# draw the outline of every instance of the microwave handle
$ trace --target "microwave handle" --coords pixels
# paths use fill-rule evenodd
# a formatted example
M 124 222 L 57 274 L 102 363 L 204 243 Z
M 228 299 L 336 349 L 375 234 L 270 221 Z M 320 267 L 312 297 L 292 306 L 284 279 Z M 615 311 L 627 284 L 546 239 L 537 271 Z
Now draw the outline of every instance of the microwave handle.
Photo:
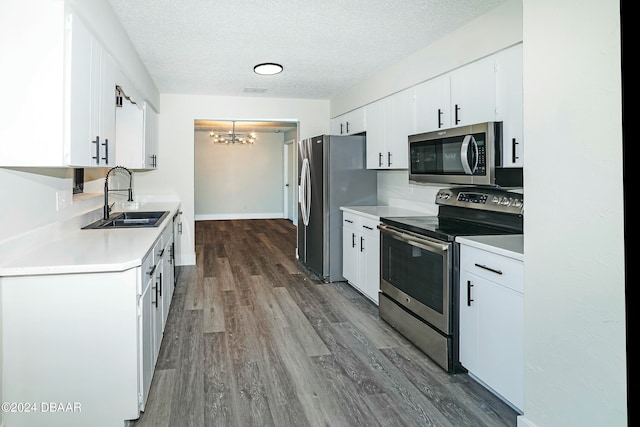
M 478 159 L 479 155 L 477 143 L 472 135 L 466 135 L 463 140 L 461 147 L 461 155 L 462 165 L 464 172 L 468 175 L 472 175 L 478 166 Z M 471 166 L 469 161 L 468 154 L 468 148 L 470 144 L 472 145 L 474 152 L 473 160 L 474 162 L 473 166 Z

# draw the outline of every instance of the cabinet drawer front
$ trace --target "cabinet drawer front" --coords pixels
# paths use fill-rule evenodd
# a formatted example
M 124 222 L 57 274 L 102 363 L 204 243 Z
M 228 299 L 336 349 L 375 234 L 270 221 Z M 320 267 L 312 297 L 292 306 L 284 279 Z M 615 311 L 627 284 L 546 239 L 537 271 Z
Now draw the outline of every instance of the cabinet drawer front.
M 483 250 L 471 247 L 465 245 L 461 245 L 460 260 L 461 266 L 461 270 L 466 270 L 476 275 L 487 279 L 518 292 L 523 293 L 523 263 L 517 260 Z
M 153 268 L 155 259 L 154 257 L 156 249 L 154 244 L 154 246 L 149 252 L 144 259 L 142 263 L 141 271 L 142 277 L 142 283 L 145 284 L 149 278 L 151 272 Z
M 377 227 L 379 223 L 379 221 L 373 220 L 369 218 L 362 217 L 360 220 L 360 231 L 365 234 L 368 234 L 376 236 L 380 233 Z
M 162 233 L 161 235 L 160 242 L 159 240 L 160 245 L 159 250 L 161 250 L 160 248 L 164 248 L 169 241 L 171 240 L 171 236 L 173 232 L 172 224 L 170 222 L 165 228 Z
M 359 227 L 361 217 L 355 214 L 349 212 L 343 211 L 343 226 Z

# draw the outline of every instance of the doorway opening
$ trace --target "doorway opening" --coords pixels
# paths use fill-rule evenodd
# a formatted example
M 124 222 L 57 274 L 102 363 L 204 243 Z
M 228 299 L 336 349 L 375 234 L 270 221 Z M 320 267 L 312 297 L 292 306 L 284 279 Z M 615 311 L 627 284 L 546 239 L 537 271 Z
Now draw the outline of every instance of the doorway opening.
M 225 119 L 196 119 L 194 123 L 194 166 L 195 220 L 287 218 L 295 224 L 297 197 L 295 173 L 297 166 L 297 144 L 291 143 L 298 140 L 298 121 L 280 121 Z

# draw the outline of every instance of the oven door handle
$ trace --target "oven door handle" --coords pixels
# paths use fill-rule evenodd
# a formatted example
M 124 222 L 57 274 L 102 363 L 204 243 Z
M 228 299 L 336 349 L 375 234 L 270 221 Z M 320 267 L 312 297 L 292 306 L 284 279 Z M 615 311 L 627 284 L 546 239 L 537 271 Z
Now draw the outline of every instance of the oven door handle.
M 442 253 L 449 250 L 449 244 L 438 243 L 434 241 L 423 238 L 418 239 L 416 238 L 412 238 L 408 235 L 394 230 L 384 225 L 378 225 L 378 229 L 382 232 L 389 234 L 392 237 L 396 239 L 404 242 L 412 246 L 418 247 L 425 250 L 432 252 L 438 252 Z

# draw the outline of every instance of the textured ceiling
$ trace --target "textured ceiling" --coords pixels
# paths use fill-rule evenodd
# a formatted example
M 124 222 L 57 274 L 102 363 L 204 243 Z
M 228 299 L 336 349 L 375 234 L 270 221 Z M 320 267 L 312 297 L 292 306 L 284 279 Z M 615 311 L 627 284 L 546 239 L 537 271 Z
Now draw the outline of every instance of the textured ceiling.
M 160 92 L 169 93 L 288 98 L 328 99 L 368 78 L 377 72 L 415 52 L 502 3 L 507 0 L 270 0 L 109 0 Z M 274 76 L 260 76 L 253 73 L 253 66 L 263 62 L 278 62 L 284 66 L 284 72 Z

